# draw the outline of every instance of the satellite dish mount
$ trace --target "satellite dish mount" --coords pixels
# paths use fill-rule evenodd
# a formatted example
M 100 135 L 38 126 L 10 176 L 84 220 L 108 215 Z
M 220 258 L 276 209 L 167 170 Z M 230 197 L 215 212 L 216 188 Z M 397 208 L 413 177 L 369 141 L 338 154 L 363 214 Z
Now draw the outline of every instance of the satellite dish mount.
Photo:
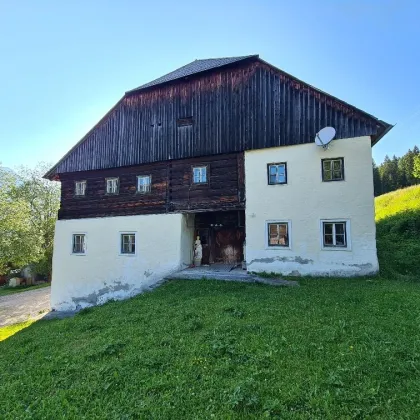
M 331 146 L 331 142 L 335 136 L 336 132 L 335 128 L 331 127 L 323 127 L 317 134 L 316 132 L 315 141 L 316 145 L 321 147 L 325 150 L 328 150 Z

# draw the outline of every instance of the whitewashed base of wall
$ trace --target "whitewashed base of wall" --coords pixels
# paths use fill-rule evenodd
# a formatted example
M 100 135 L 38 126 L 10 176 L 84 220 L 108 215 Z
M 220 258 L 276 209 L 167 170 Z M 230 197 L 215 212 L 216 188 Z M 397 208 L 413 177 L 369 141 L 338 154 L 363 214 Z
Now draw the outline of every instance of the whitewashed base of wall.
M 57 221 L 54 241 L 53 274 L 51 296 L 51 308 L 60 311 L 71 311 L 90 306 L 102 304 L 111 299 L 121 300 L 152 289 L 160 285 L 165 277 L 190 265 L 193 257 L 193 227 L 187 223 L 187 217 L 181 214 L 127 216 Z M 121 233 L 128 233 L 135 236 L 135 253 L 128 255 L 121 254 Z M 83 234 L 85 238 L 85 252 L 76 256 L 72 251 L 72 238 L 74 234 Z

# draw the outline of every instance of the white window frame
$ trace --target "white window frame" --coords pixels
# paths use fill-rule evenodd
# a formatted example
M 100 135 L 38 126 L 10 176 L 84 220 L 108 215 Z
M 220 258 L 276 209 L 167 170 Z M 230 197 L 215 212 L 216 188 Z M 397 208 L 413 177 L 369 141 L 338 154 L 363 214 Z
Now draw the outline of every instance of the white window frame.
M 71 235 L 71 247 L 70 249 L 71 255 L 78 256 L 83 256 L 87 255 L 87 234 L 84 232 L 73 232 Z M 74 240 L 76 236 L 83 236 L 84 238 L 84 252 L 74 252 Z
M 192 183 L 196 185 L 205 184 L 209 183 L 208 182 L 208 169 L 207 165 L 202 165 L 198 166 L 193 166 L 192 169 Z M 199 172 L 199 177 L 200 181 L 198 182 L 195 181 L 196 177 L 195 176 L 195 171 L 198 170 Z M 202 178 L 204 172 L 205 176 L 205 180 L 203 182 Z
M 137 232 L 133 231 L 122 231 L 124 232 L 119 232 L 118 239 L 119 255 L 121 256 L 125 256 L 132 257 L 137 255 L 138 242 L 137 239 Z M 134 241 L 135 249 L 134 253 L 128 253 L 122 252 L 123 250 L 123 236 L 126 235 L 134 235 Z
M 287 185 L 287 162 L 279 162 L 277 163 L 271 163 L 267 164 L 267 169 L 268 185 Z M 271 175 L 270 171 L 271 167 L 275 167 L 277 168 L 276 173 L 276 182 L 272 183 L 271 180 Z M 284 182 L 280 182 L 278 181 L 278 177 L 279 167 L 283 167 L 284 171 Z
M 322 182 L 332 182 L 345 181 L 344 159 L 344 158 L 345 157 L 338 157 L 334 158 L 330 158 L 322 159 L 321 162 L 321 176 Z M 324 176 L 324 163 L 327 162 L 331 162 L 333 168 L 334 162 L 339 161 L 341 164 L 341 178 L 338 178 L 334 179 L 333 177 L 334 173 L 334 169 L 331 170 L 332 178 L 333 179 L 325 179 Z
M 151 175 L 138 175 L 137 178 L 137 193 L 143 194 L 147 194 L 151 192 L 151 186 L 152 184 L 151 179 L 152 179 Z M 148 184 L 140 184 L 140 180 L 142 179 L 147 179 L 149 180 Z
M 292 248 L 292 224 L 291 220 L 279 219 L 275 219 L 277 220 L 266 220 L 265 223 L 265 249 L 270 250 L 291 250 Z M 269 245 L 269 224 L 287 224 L 288 241 L 288 245 L 287 246 L 279 245 Z
M 106 194 L 110 195 L 114 195 L 119 194 L 119 178 L 117 177 L 111 177 L 109 178 L 105 178 L 106 186 Z M 109 182 L 115 183 L 115 192 L 113 187 L 111 192 L 108 188 Z
M 325 251 L 352 251 L 351 244 L 351 223 L 350 219 L 342 218 L 338 218 L 334 219 L 320 219 L 320 241 L 321 249 Z M 345 223 L 346 247 L 338 246 L 324 246 L 324 223 Z M 334 236 L 335 227 L 333 229 L 333 234 Z
M 75 196 L 81 197 L 86 195 L 86 187 L 87 183 L 86 180 L 83 180 L 79 181 L 75 181 Z

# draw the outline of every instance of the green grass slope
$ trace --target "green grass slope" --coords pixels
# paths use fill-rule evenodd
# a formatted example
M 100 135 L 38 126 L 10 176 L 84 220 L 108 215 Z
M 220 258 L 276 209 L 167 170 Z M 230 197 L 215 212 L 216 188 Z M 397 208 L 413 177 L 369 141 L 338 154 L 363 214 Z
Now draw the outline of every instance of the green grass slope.
M 264 285 L 206 281 L 172 281 L 154 291 L 123 302 L 114 302 L 84 311 L 71 319 L 39 321 L 0 343 L 0 419 L 251 419 L 255 418 L 310 419 L 420 418 L 419 344 L 420 290 L 419 283 L 366 279 L 347 279 L 301 280 L 300 288 L 277 288 Z
M 395 191 L 376 198 L 375 201 L 375 207 L 377 226 L 377 244 L 381 275 L 385 277 L 402 280 L 406 279 L 409 280 L 413 279 L 420 280 L 420 185 Z
M 376 221 L 389 217 L 401 212 L 412 211 L 420 211 L 420 185 L 404 188 L 375 198 L 375 213 Z
M 0 419 L 257 419 L 262 418 L 285 419 L 420 419 L 420 325 L 420 278 L 418 266 L 420 259 L 420 203 L 410 200 L 419 190 L 409 188 L 377 199 L 377 231 L 381 276 L 353 279 L 299 279 L 299 288 L 277 288 L 264 285 L 207 281 L 173 281 L 153 291 L 122 302 L 110 302 L 102 306 L 85 310 L 71 319 L 36 322 L 0 343 Z

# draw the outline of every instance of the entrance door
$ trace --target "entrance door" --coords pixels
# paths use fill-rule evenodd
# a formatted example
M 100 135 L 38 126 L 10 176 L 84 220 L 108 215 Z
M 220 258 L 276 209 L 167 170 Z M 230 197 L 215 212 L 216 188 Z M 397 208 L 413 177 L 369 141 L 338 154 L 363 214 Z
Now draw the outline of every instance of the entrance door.
M 238 228 L 221 228 L 213 230 L 212 250 L 214 257 L 214 262 L 229 264 L 241 262 L 243 259 L 243 244 L 245 235 L 244 234 L 244 228 Z

